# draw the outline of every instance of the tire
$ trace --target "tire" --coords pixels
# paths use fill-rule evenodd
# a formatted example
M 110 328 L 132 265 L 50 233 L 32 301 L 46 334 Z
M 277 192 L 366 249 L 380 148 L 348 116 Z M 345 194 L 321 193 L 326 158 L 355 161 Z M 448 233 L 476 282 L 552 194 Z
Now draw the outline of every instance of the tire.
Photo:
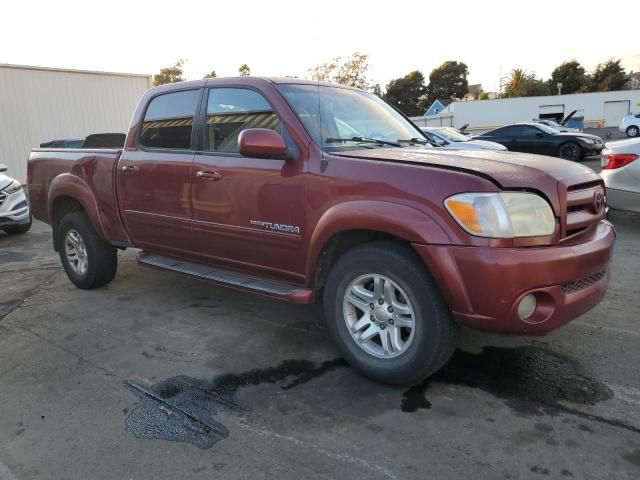
M 640 129 L 638 126 L 632 125 L 633 126 L 629 126 L 626 130 L 626 135 L 629 137 L 635 137 L 640 135 Z
M 580 147 L 577 143 L 573 142 L 566 142 L 559 146 L 558 152 L 558 156 L 563 159 L 573 161 L 579 161 L 583 158 L 583 154 Z
M 29 220 L 30 221 L 26 224 L 19 225 L 8 227 L 4 229 L 5 232 L 10 235 L 19 234 L 23 234 L 27 232 L 31 229 L 32 223 L 32 218 L 30 215 Z
M 62 218 L 56 232 L 60 258 L 64 269 L 72 283 L 82 289 L 91 289 L 103 286 L 110 282 L 114 277 L 117 269 L 117 250 L 99 237 L 89 220 L 83 212 L 72 212 Z
M 354 248 L 339 258 L 329 273 L 324 291 L 324 311 L 328 329 L 350 365 L 366 376 L 382 383 L 403 385 L 416 383 L 435 373 L 449 360 L 456 346 L 459 328 L 455 322 L 434 280 L 417 255 L 408 245 L 393 241 L 383 241 L 368 244 Z M 381 298 L 375 295 L 373 284 L 380 281 L 388 286 L 392 295 L 385 293 Z M 412 328 L 399 326 L 408 324 L 408 310 L 413 312 Z M 383 346 L 382 335 L 387 335 L 387 349 Z M 360 341 L 356 337 L 370 336 L 370 340 Z M 350 303 L 355 298 L 361 309 Z M 395 305 L 395 310 L 390 314 L 388 308 Z

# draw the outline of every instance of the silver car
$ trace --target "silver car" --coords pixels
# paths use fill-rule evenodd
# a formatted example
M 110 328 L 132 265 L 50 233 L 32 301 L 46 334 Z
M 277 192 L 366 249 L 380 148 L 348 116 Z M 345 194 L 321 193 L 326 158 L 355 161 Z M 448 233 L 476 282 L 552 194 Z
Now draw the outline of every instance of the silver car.
M 29 203 L 25 193 L 19 181 L 3 173 L 7 171 L 6 165 L 0 164 L 0 229 L 9 234 L 25 233 L 30 229 L 32 220 Z
M 462 134 L 456 129 L 449 127 L 420 127 L 429 140 L 442 147 L 452 149 L 479 150 L 507 151 L 506 147 L 498 143 L 482 140 L 473 139 Z
M 611 208 L 636 212 L 640 212 L 640 159 L 640 137 L 626 140 L 607 142 L 602 152 L 601 163 L 602 170 L 600 174 L 604 180 L 607 190 L 607 201 Z

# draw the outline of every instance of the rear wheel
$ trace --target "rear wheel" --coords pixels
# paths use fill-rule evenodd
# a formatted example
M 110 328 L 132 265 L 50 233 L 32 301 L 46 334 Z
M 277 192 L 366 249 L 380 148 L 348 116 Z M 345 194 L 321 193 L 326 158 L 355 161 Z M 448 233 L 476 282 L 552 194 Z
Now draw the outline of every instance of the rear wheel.
M 578 161 L 582 159 L 582 154 L 580 146 L 574 142 L 567 142 L 562 144 L 559 149 L 558 156 L 563 159 L 574 161 Z
M 640 129 L 636 126 L 631 126 L 626 129 L 626 133 L 628 137 L 635 137 L 640 135 Z
M 102 240 L 97 234 L 86 216 L 83 212 L 72 212 L 63 217 L 57 229 L 57 243 L 61 260 L 68 277 L 78 287 L 84 289 L 93 289 L 107 284 L 114 278 L 117 267 L 117 249 Z
M 445 364 L 452 354 L 456 344 L 458 329 L 432 277 L 424 267 L 420 259 L 408 246 L 394 242 L 377 242 L 353 249 L 342 256 L 331 269 L 324 293 L 324 308 L 328 327 L 350 365 L 367 376 L 381 382 L 393 384 L 408 384 L 417 382 L 436 372 Z

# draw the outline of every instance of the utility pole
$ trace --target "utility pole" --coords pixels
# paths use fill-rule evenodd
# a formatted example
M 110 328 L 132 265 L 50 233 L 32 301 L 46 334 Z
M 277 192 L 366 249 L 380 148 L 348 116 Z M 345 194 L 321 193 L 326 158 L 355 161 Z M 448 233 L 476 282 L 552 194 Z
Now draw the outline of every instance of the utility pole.
M 563 84 L 562 82 L 558 82 L 557 85 L 558 91 L 558 95 L 561 95 Z

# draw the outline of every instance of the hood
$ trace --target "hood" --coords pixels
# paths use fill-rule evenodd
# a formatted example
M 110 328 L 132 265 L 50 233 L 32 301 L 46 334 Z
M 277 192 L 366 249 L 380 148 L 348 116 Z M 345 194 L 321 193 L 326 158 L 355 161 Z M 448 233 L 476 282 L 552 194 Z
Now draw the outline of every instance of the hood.
M 591 169 L 578 163 L 541 155 L 485 150 L 454 150 L 420 147 L 406 148 L 387 148 L 365 149 L 334 153 L 335 156 L 417 164 L 438 168 L 459 170 L 489 178 L 503 188 L 526 188 L 542 191 L 550 200 L 558 198 L 558 181 L 568 185 L 600 180 L 599 176 Z
M 13 178 L 6 175 L 2 173 L 0 173 L 0 190 L 4 189 L 7 186 L 13 181 Z
M 568 121 L 576 114 L 578 110 L 577 109 L 570 112 L 570 113 L 561 120 L 560 125 L 565 126 Z
M 499 151 L 505 151 L 508 149 L 501 144 L 494 142 L 483 140 L 479 140 L 473 139 L 466 142 L 461 143 L 466 146 L 472 146 L 477 149 L 481 149 Z
M 588 138 L 594 140 L 598 140 L 602 141 L 602 139 L 598 136 L 581 132 L 564 132 L 560 132 L 553 135 L 556 136 L 565 136 L 569 139 L 570 138 L 574 138 L 578 137 L 583 138 Z

